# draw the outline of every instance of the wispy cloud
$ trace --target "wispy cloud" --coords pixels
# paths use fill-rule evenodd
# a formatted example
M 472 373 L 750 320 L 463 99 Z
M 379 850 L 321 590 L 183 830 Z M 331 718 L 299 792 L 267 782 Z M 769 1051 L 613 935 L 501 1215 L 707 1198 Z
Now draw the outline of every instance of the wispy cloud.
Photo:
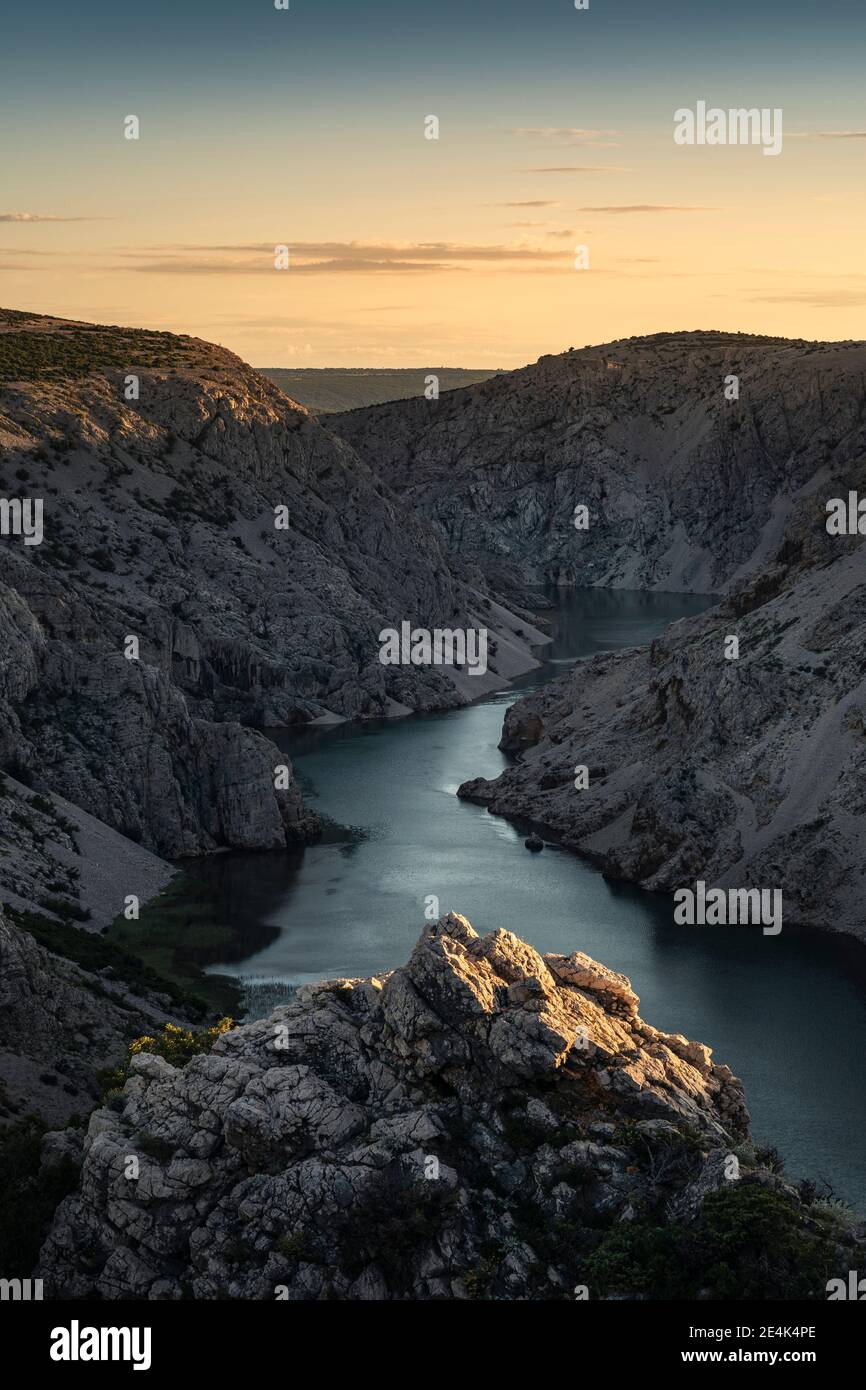
M 633 172 L 629 169 L 619 166 L 591 166 L 569 165 L 567 166 L 544 166 L 525 169 L 521 172 L 544 174 L 576 173 L 580 174 Z
M 866 131 L 860 130 L 858 131 L 834 131 L 812 132 L 785 132 L 785 139 L 820 140 L 851 140 L 866 139 Z
M 549 142 L 562 146 L 593 147 L 617 147 L 617 143 L 601 139 L 600 137 L 623 134 L 618 130 L 587 129 L 564 127 L 545 127 L 543 128 L 512 128 L 509 133 L 515 136 Z
M 289 274 L 300 275 L 342 274 L 373 274 L 389 272 L 423 272 L 466 269 L 470 263 L 529 263 L 559 260 L 561 252 L 527 244 L 495 245 L 443 242 L 398 244 L 349 242 L 286 242 L 289 249 Z M 123 256 L 138 262 L 130 268 L 144 273 L 190 275 L 238 275 L 272 273 L 275 248 L 274 242 L 233 246 L 201 246 L 153 248 L 149 251 L 127 252 Z
M 799 304 L 814 308 L 824 308 L 831 309 L 858 308 L 866 306 L 866 288 L 858 289 L 850 288 L 805 290 L 786 293 L 750 296 L 750 302 L 777 304 Z
M 688 213 L 714 211 L 719 209 L 710 206 L 660 205 L 641 204 L 637 205 L 583 206 L 577 211 L 593 213 L 618 214 L 662 213 Z
M 96 219 L 81 217 L 68 217 L 28 212 L 12 212 L 0 213 L 0 223 L 62 223 L 88 221 Z
M 558 200 L 521 200 L 519 201 L 504 202 L 484 205 L 489 207 L 508 208 L 531 208 L 554 207 L 561 206 Z

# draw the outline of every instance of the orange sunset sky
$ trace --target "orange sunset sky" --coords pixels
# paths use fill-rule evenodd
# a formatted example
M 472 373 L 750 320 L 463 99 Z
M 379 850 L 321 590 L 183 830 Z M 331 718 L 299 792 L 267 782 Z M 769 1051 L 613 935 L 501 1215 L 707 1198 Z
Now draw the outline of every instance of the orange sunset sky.
M 0 303 L 52 314 L 191 333 L 223 343 L 258 366 L 514 366 L 570 346 L 671 329 L 720 328 L 814 338 L 866 337 L 864 17 L 860 4 L 778 4 L 592 3 L 581 13 L 571 3 L 395 5 L 293 1 L 289 10 L 229 3 L 155 4 L 130 13 L 101 3 L 55 6 L 11 21 L 0 86 L 5 148 L 0 214 Z M 756 147 L 680 147 L 673 140 L 673 112 L 702 98 L 712 105 L 782 108 L 785 141 L 775 159 Z M 290 270 L 274 270 L 274 247 L 290 246 Z M 140 140 L 124 139 L 124 116 L 140 117 Z M 574 270 L 575 247 L 588 247 L 590 269 Z M 440 139 L 425 139 L 425 116 L 439 117 Z

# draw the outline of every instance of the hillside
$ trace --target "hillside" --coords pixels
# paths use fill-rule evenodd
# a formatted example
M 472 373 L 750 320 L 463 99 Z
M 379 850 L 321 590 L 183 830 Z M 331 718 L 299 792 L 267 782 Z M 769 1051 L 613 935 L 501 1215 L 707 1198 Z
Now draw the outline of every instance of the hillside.
M 607 875 L 665 893 L 703 881 L 721 887 L 770 887 L 782 889 L 785 922 L 848 932 L 866 940 L 866 869 L 862 853 L 866 829 L 866 535 L 828 535 L 825 499 L 866 493 L 866 454 L 850 466 L 826 472 L 821 492 L 794 502 L 771 564 L 732 587 L 719 606 L 672 625 L 649 647 L 595 656 L 507 710 L 501 746 L 520 760 L 495 780 L 471 779 L 458 792 L 497 813 L 527 817 L 559 833 L 565 846 L 593 860 Z M 588 787 L 575 787 L 577 766 L 588 768 Z M 738 656 L 725 656 L 730 637 L 739 639 Z
M 434 520 L 450 549 L 481 564 L 501 582 L 540 582 L 715 593 L 763 567 L 779 546 L 787 518 L 800 497 L 819 495 L 826 479 L 863 452 L 866 441 L 866 343 L 815 343 L 723 333 L 695 332 L 663 334 L 570 351 L 433 401 L 414 399 L 328 417 L 327 426 L 355 448 L 403 499 Z M 577 506 L 588 507 L 589 529 L 576 530 L 573 517 Z M 726 399 L 724 387 L 733 375 L 739 379 L 739 399 Z
M 318 719 L 361 718 L 458 705 L 533 663 L 526 641 L 542 635 L 494 602 L 475 571 L 447 555 L 433 526 L 405 509 L 349 447 L 321 429 L 304 409 L 231 354 L 193 338 L 67 322 L 8 310 L 0 316 L 0 495 L 44 500 L 44 537 L 39 545 L 13 534 L 0 538 L 0 767 L 43 793 L 55 792 L 163 857 L 194 854 L 223 845 L 268 848 L 307 838 L 317 829 L 291 777 L 275 790 L 275 768 L 286 760 L 258 729 Z M 491 626 L 490 670 L 474 680 L 458 669 L 380 664 L 378 632 L 405 620 L 428 627 Z

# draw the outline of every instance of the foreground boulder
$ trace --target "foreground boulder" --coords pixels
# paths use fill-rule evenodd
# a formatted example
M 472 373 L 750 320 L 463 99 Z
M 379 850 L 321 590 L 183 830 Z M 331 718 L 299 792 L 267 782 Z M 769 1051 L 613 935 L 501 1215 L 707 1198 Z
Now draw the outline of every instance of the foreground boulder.
M 89 1120 L 78 1192 L 61 1202 L 37 1266 L 49 1296 L 92 1298 L 337 1298 L 568 1297 L 581 1277 L 594 1298 L 610 1287 L 608 1243 L 653 1221 L 694 1222 L 709 1201 L 729 1198 L 725 1189 L 749 1189 L 749 1202 L 794 1203 L 793 1192 L 755 1163 L 741 1083 L 703 1046 L 644 1024 L 629 980 L 580 953 L 544 956 L 505 930 L 480 938 L 464 917 L 452 913 L 425 929 L 406 966 L 380 979 L 332 981 L 303 988 L 268 1018 L 233 1030 L 180 1070 L 152 1052 L 135 1054 L 124 1090 Z

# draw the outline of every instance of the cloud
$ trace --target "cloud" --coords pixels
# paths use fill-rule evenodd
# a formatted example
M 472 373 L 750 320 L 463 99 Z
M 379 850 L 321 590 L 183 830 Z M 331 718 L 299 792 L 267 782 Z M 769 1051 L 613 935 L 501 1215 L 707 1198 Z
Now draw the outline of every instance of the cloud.
M 544 166 L 525 169 L 521 172 L 546 174 L 569 173 L 577 173 L 582 174 L 602 172 L 633 172 L 629 169 L 619 166 L 573 166 Z
M 866 139 L 866 131 L 836 131 L 814 132 L 785 132 L 785 138 L 808 140 L 847 140 Z
M 866 289 L 841 288 L 837 290 L 830 289 L 798 291 L 785 294 L 750 296 L 750 302 L 777 304 L 801 304 L 809 307 L 833 309 L 862 307 L 866 305 Z
M 558 200 L 523 200 L 521 201 L 506 202 L 483 205 L 488 207 L 509 208 L 531 208 L 552 207 L 561 206 Z
M 48 258 L 55 259 L 61 257 L 68 257 L 71 253 L 66 251 L 48 250 L 40 250 L 27 247 L 15 247 L 3 246 L 2 251 L 4 255 L 10 255 L 19 256 L 30 259 L 41 258 Z
M 26 212 L 9 212 L 0 214 L 0 223 L 62 223 L 86 221 L 95 219 L 80 217 L 68 217 Z
M 601 140 L 597 137 L 623 134 L 618 130 L 587 129 L 564 127 L 548 127 L 546 128 L 512 128 L 509 133 L 521 137 L 527 137 L 544 141 L 554 141 L 564 146 L 601 147 L 617 147 L 615 142 Z
M 582 212 L 618 214 L 682 212 L 687 213 L 719 210 L 717 208 L 702 206 L 656 205 L 642 204 L 640 205 L 621 205 L 582 207 L 577 210 Z
M 441 242 L 400 244 L 347 242 L 289 242 L 289 272 L 296 275 L 339 274 L 379 274 L 389 272 L 423 272 L 466 269 L 468 263 L 546 262 L 558 259 L 560 252 L 525 244 L 507 245 L 487 245 Z M 150 252 L 125 252 L 125 257 L 139 260 L 133 270 L 150 274 L 231 275 L 272 273 L 275 250 L 274 242 L 237 246 L 153 248 Z M 201 258 L 196 257 L 199 252 L 207 253 Z

